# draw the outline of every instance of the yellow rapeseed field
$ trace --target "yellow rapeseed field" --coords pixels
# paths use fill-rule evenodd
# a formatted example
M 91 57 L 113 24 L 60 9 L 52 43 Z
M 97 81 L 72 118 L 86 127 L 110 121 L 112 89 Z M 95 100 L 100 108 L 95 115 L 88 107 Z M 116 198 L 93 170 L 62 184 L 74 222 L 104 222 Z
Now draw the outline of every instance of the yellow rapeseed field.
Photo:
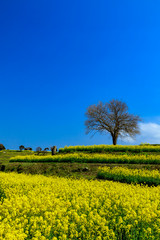
M 131 169 L 124 167 L 116 167 L 112 168 L 108 167 L 99 167 L 99 171 L 97 177 L 101 179 L 105 179 L 118 181 L 130 183 L 141 183 L 151 185 L 156 185 L 154 186 L 160 185 L 160 172 L 157 170 L 138 169 Z
M 89 181 L 84 179 L 78 180 L 54 177 L 47 177 L 40 175 L 33 176 L 29 175 L 12 173 L 6 173 L 0 172 L 0 184 L 5 193 L 6 197 L 4 201 L 1 197 L 0 208 L 0 239 L 11 240 L 21 240 L 26 239 L 41 240 L 50 239 L 54 240 L 77 239 L 84 239 L 98 240 L 103 239 L 108 240 L 119 239 L 126 239 L 130 240 L 134 239 L 160 239 L 160 187 L 154 187 L 150 188 L 146 186 L 130 185 L 108 181 Z
M 65 146 L 64 148 L 60 148 L 59 151 L 59 152 L 63 153 L 62 152 L 68 153 L 71 152 L 87 151 L 92 152 L 109 152 L 107 151 L 114 152 L 149 152 L 160 152 L 160 146 L 155 146 L 148 144 L 146 145 L 111 145 L 95 145 L 81 146 L 83 145 L 77 146 Z
M 18 156 L 12 157 L 10 158 L 10 162 L 81 162 L 100 163 L 120 163 L 137 164 L 141 163 L 148 164 L 160 164 L 160 155 L 134 155 L 130 155 L 124 154 L 124 155 L 104 154 L 99 154 L 95 153 L 91 154 L 85 153 L 70 153 L 72 154 L 67 153 L 69 154 L 65 154 L 50 156 L 52 155 L 40 156 L 34 155 Z

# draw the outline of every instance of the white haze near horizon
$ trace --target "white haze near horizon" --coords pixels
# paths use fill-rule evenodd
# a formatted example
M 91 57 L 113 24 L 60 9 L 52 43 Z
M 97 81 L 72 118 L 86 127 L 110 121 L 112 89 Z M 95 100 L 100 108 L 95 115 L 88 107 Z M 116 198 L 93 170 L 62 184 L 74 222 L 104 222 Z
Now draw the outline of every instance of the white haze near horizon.
M 129 137 L 123 139 L 123 141 L 124 143 L 137 144 L 141 143 L 160 144 L 160 124 L 158 124 L 153 122 L 150 122 L 146 123 L 140 123 L 139 126 L 140 130 L 140 134 L 135 137 L 137 138 L 133 139 Z

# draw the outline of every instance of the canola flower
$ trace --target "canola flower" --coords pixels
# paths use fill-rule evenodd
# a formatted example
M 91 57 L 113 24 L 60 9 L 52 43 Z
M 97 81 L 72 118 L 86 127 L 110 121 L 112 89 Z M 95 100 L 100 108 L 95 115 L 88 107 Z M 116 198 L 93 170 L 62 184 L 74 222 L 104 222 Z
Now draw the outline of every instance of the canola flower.
M 6 196 L 0 204 L 0 240 L 25 240 L 29 239 L 38 240 L 44 240 L 48 239 L 53 240 L 78 239 L 97 240 L 116 240 L 125 239 L 129 240 L 142 239 L 160 239 L 160 187 L 154 187 L 150 188 L 146 186 L 134 185 L 129 185 L 122 183 L 118 183 L 110 181 L 90 181 L 83 179 L 79 180 L 54 177 L 47 177 L 40 175 L 29 175 L 13 173 L 6 173 L 0 172 L 0 182 Z
M 71 153 L 73 154 L 67 153 L 69 154 L 59 154 L 52 156 L 41 156 L 31 155 L 21 156 L 17 156 L 10 158 L 10 162 L 77 162 L 96 163 L 120 163 L 137 164 L 141 163 L 148 164 L 160 164 L 160 155 L 143 155 L 145 154 L 139 155 L 129 155 L 125 154 L 123 155 L 103 154 L 99 154 L 95 153 L 91 154 L 87 153 Z
M 79 145 L 81 146 L 66 146 L 63 148 L 61 148 L 60 147 L 59 152 L 63 153 L 80 152 L 99 152 L 133 152 L 137 153 L 148 152 L 160 152 L 160 146 L 144 145 L 91 145 L 85 146 Z
M 125 167 L 116 167 L 112 168 L 108 167 L 99 167 L 99 171 L 97 175 L 97 178 L 102 179 L 112 180 L 117 181 L 129 183 L 133 183 L 146 184 L 150 186 L 153 185 L 158 186 L 156 185 L 160 185 L 160 172 L 157 170 L 136 169 L 129 169 Z

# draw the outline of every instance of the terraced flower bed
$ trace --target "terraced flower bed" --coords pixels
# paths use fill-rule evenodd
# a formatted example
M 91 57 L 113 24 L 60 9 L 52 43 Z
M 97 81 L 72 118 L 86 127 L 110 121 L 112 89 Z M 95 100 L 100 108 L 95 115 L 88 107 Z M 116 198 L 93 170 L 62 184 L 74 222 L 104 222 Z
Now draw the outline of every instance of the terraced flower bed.
M 130 169 L 122 167 L 116 167 L 112 168 L 108 167 L 100 167 L 97 176 L 97 178 L 102 179 L 117 181 L 122 182 L 131 183 L 146 184 L 150 186 L 152 186 L 152 185 L 156 186 L 160 185 L 160 173 L 158 170 L 154 170 L 138 169 Z

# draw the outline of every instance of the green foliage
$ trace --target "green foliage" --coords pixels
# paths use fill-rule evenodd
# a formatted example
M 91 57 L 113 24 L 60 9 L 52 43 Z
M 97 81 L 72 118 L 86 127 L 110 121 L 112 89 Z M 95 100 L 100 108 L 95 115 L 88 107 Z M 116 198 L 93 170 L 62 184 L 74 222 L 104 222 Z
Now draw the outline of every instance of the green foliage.
M 24 150 L 25 149 L 24 145 L 20 145 L 19 147 L 20 151 Z
M 3 202 L 6 197 L 5 193 L 2 187 L 1 186 L 0 184 L 0 202 L 2 202 L 3 204 Z

